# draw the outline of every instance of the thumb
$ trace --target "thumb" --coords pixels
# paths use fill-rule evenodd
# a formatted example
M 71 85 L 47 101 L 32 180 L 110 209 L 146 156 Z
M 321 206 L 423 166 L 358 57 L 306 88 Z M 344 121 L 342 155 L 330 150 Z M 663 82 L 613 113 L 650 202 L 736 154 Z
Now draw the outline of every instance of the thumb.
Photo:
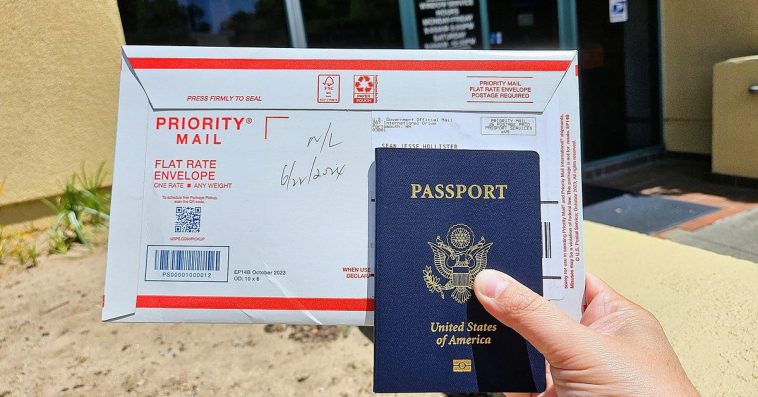
M 539 295 L 504 273 L 493 270 L 484 270 L 476 276 L 474 289 L 478 299 L 489 313 L 505 325 L 517 332 L 542 353 L 551 365 L 558 365 L 588 351 L 591 334 L 589 330 L 574 321 L 558 308 Z

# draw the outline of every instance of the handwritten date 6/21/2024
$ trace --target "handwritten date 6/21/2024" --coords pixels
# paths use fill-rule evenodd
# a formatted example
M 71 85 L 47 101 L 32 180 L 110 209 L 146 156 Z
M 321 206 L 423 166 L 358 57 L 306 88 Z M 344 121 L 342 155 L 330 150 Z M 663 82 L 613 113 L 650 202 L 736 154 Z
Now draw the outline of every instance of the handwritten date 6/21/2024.
M 346 167 L 346 163 L 340 163 L 325 165 L 319 164 L 319 155 L 340 145 L 343 141 L 336 141 L 334 134 L 331 130 L 332 125 L 330 122 L 324 134 L 311 136 L 307 139 L 306 148 L 319 146 L 318 154 L 314 155 L 310 164 L 309 170 L 307 174 L 302 173 L 297 166 L 297 161 L 295 160 L 283 166 L 280 181 L 281 186 L 288 190 L 294 188 L 327 179 L 336 181 L 344 172 Z

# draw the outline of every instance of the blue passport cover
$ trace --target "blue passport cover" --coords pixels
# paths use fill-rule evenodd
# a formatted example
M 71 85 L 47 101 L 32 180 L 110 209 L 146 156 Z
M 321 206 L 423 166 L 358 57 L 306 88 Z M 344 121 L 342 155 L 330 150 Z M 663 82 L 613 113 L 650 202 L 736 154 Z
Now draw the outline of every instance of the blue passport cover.
M 539 155 L 531 151 L 449 150 L 378 148 L 376 152 L 375 331 L 374 392 L 539 392 L 545 389 L 545 362 L 543 356 L 519 335 L 499 322 L 485 311 L 471 289 L 472 278 L 485 268 L 503 271 L 542 295 Z

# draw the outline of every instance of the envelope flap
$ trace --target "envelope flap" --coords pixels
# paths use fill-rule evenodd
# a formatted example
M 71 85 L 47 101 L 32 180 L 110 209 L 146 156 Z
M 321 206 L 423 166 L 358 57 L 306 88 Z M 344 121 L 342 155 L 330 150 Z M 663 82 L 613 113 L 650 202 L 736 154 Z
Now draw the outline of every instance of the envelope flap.
M 434 52 L 419 50 L 301 50 L 289 49 L 125 46 L 124 51 L 126 61 L 144 89 L 154 110 L 185 109 L 287 109 L 495 111 L 542 112 L 575 58 L 575 51 L 456 51 Z
M 119 244 L 110 244 L 107 255 L 108 269 L 105 280 L 102 317 L 103 321 L 113 321 L 134 315 L 136 308 L 137 284 L 138 278 L 137 273 L 143 253 L 138 250 L 142 225 L 139 218 L 133 216 L 142 212 L 144 173 L 135 171 L 134 164 L 144 164 L 147 142 L 145 138 L 145 126 L 150 115 L 150 107 L 145 98 L 144 92 L 138 81 L 129 71 L 129 66 L 124 59 L 121 69 L 117 134 L 115 143 L 116 149 L 114 164 L 109 235 L 109 241 L 119 241 Z

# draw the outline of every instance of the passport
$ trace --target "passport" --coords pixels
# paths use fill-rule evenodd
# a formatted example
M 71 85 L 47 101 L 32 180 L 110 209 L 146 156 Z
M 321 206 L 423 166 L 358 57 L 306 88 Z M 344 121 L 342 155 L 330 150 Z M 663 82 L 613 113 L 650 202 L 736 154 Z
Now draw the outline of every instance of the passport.
M 380 148 L 376 150 L 375 259 L 375 321 L 374 392 L 435 392 L 458 393 L 489 392 L 542 392 L 545 387 L 545 361 L 543 356 L 519 335 L 493 318 L 477 300 L 472 287 L 473 278 L 484 269 L 495 269 L 507 273 L 537 293 L 542 295 L 542 277 L 539 157 L 535 151 L 406 149 Z

